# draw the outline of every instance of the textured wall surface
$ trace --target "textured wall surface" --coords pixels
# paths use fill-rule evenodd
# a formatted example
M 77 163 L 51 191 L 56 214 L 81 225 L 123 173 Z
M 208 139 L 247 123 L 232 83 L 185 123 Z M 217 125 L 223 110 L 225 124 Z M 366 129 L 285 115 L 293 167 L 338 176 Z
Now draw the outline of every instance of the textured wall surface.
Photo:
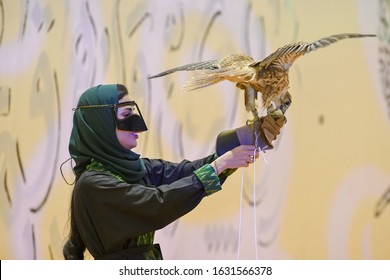
M 311 41 L 337 33 L 376 33 L 378 38 L 346 40 L 298 59 L 290 70 L 290 91 L 294 100 L 287 114 L 288 121 L 275 144 L 275 149 L 265 154 L 266 160 L 259 159 L 254 166 L 238 171 L 227 180 L 222 191 L 206 198 L 194 211 L 158 232 L 156 238 L 161 244 L 166 259 L 377 259 L 390 259 L 390 27 L 390 0 L 305 1 L 301 0 L 203 0 L 199 1 L 181 0 L 70 0 L 0 0 L 0 259 L 62 259 L 62 246 L 68 232 L 68 212 L 72 186 L 67 185 L 63 177 L 70 183 L 74 180 L 69 161 L 59 168 L 69 157 L 67 148 L 72 122 L 72 111 L 81 93 L 91 86 L 107 83 L 124 83 L 139 105 L 149 128 L 148 132 L 141 134 L 136 151 L 144 157 L 165 159 L 173 161 L 203 157 L 214 151 L 216 137 L 220 131 L 244 125 L 249 116 L 245 111 L 243 93 L 227 81 L 189 94 L 180 88 L 191 75 L 179 73 L 153 80 L 146 78 L 167 69 L 187 63 L 220 58 L 232 53 L 246 53 L 258 61 L 285 44 L 298 41 Z

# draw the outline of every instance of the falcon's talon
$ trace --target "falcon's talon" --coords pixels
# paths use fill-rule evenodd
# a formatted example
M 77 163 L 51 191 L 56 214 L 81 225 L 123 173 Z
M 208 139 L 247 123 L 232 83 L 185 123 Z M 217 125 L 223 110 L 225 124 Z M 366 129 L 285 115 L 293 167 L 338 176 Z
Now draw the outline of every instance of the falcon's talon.
M 253 119 L 252 120 L 248 120 L 246 121 L 246 125 L 249 126 L 255 123 L 261 119 L 259 118 L 257 109 L 255 109 L 252 111 L 253 117 Z
M 248 126 L 252 125 L 257 121 L 259 120 L 255 118 L 251 120 L 248 119 L 246 122 L 247 127 Z

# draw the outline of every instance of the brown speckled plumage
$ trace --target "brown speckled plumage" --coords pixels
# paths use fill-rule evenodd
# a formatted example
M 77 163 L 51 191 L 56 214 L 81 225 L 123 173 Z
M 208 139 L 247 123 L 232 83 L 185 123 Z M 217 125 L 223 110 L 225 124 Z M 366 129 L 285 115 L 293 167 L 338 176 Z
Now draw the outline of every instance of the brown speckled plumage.
M 289 69 L 297 58 L 301 56 L 339 41 L 339 40 L 351 38 L 374 37 L 377 35 L 367 34 L 360 34 L 347 33 L 329 36 L 310 43 L 301 42 L 289 44 L 277 50 L 261 61 L 256 61 L 250 56 L 239 54 L 233 54 L 218 60 L 212 60 L 201 62 L 188 64 L 165 71 L 149 78 L 154 78 L 164 76 L 179 71 L 197 71 L 196 75 L 186 83 L 185 87 L 189 90 L 193 90 L 209 86 L 225 80 L 235 83 L 237 87 L 245 91 L 245 106 L 247 111 L 251 111 L 256 119 L 258 117 L 256 100 L 258 91 L 261 93 L 263 102 L 262 106 L 270 111 L 270 107 L 278 107 L 286 102 L 291 103 L 291 97 L 288 91 L 289 85 Z

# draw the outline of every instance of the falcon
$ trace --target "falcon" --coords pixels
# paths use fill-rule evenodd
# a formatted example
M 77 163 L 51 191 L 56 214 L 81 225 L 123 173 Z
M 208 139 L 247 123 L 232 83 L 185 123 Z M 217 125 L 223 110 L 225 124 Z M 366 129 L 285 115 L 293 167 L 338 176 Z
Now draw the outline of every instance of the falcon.
M 179 71 L 196 71 L 196 75 L 186 82 L 184 88 L 190 91 L 210 86 L 225 80 L 235 83 L 238 88 L 244 91 L 244 97 L 246 111 L 252 113 L 253 117 L 252 122 L 259 120 L 256 101 L 259 93 L 261 94 L 263 109 L 267 108 L 267 113 L 277 117 L 283 115 L 292 102 L 291 96 L 289 92 L 289 69 L 297 58 L 320 48 L 326 47 L 343 39 L 369 37 L 377 37 L 373 34 L 366 34 L 344 33 L 325 37 L 311 43 L 299 42 L 285 45 L 274 52 L 261 61 L 256 61 L 250 56 L 243 54 L 232 54 L 221 59 L 192 63 L 170 69 L 148 78 L 151 79 L 164 76 Z

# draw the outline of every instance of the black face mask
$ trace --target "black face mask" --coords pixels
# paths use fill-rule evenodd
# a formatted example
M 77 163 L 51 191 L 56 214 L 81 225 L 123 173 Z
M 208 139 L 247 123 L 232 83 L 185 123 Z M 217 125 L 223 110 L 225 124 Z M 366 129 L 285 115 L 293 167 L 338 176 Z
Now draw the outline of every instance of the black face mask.
M 116 120 L 115 118 L 117 129 L 121 130 L 139 132 L 147 131 L 147 127 L 140 111 L 137 104 L 133 100 L 128 102 L 124 102 L 120 103 L 114 105 Z M 118 120 L 118 113 L 121 118 Z
M 124 102 L 116 104 L 91 105 L 79 106 L 73 110 L 84 109 L 89 109 L 94 108 L 94 109 L 111 107 L 114 111 L 116 127 L 120 130 L 139 132 L 147 131 L 148 130 L 141 113 L 136 102 L 132 101 L 127 101 L 129 102 Z M 121 117 L 118 120 L 118 114 Z

